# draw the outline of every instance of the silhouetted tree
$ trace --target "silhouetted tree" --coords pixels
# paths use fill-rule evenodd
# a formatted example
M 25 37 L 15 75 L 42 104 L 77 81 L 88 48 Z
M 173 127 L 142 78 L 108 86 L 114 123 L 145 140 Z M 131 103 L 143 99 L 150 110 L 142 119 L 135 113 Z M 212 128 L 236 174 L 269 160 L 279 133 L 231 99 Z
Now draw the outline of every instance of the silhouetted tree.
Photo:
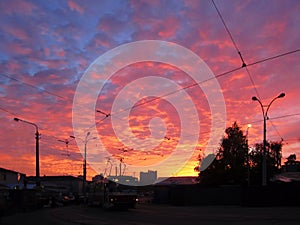
M 194 169 L 199 172 L 199 182 L 204 185 L 213 185 L 233 183 L 236 184 L 242 184 L 246 182 L 249 177 L 250 177 L 250 184 L 261 184 L 262 178 L 262 163 L 263 143 L 256 143 L 254 148 L 252 148 L 248 153 L 248 142 L 247 138 L 243 133 L 236 122 L 225 130 L 225 135 L 222 140 L 214 161 L 203 171 L 199 171 L 200 167 Z M 281 168 L 282 148 L 282 142 L 267 142 L 266 149 L 267 171 L 267 176 L 268 180 L 275 174 L 280 172 Z M 205 159 L 199 158 L 199 163 L 205 161 Z M 248 165 L 249 167 L 250 176 L 248 177 Z
M 247 178 L 247 162 L 248 144 L 247 139 L 236 122 L 232 126 L 227 128 L 225 131 L 225 135 L 222 140 L 215 159 L 208 168 L 203 171 L 199 172 L 199 177 L 200 183 L 210 185 L 229 183 L 242 184 Z
M 281 170 L 282 148 L 282 142 L 267 142 L 266 147 L 266 151 L 267 173 L 267 180 L 268 180 L 275 174 L 280 172 Z M 262 162 L 263 144 L 261 143 L 256 143 L 254 148 L 250 151 L 249 155 L 251 184 L 260 184 L 262 179 Z

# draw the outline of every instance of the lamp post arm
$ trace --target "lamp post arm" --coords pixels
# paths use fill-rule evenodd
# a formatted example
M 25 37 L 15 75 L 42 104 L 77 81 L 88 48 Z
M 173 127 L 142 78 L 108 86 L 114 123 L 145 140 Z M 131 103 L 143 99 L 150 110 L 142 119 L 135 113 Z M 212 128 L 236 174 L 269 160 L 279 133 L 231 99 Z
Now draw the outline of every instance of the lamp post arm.
M 279 98 L 278 96 L 276 97 L 271 101 L 267 107 L 266 112 L 266 116 L 267 118 L 267 114 L 268 112 L 270 107 L 275 100 Z
M 24 120 L 18 118 L 14 118 L 15 121 L 19 121 L 30 124 L 35 127 L 36 132 L 40 131 L 39 130 L 38 126 L 34 123 Z
M 34 123 L 24 120 L 18 118 L 14 118 L 14 120 L 23 122 L 34 126 L 36 130 L 37 133 L 38 131 L 38 126 Z
M 262 103 L 259 99 L 256 99 L 256 101 L 258 101 L 261 107 L 262 112 L 264 119 L 266 114 L 265 113 L 264 107 Z

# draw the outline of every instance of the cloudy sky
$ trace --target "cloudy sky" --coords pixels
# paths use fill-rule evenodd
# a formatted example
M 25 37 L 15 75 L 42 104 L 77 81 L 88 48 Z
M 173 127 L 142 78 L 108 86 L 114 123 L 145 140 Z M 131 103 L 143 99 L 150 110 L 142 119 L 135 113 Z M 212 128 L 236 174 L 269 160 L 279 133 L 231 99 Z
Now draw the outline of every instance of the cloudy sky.
M 276 100 L 269 109 L 267 125 L 267 139 L 271 141 L 283 141 L 283 158 L 295 152 L 300 158 L 300 142 L 299 131 L 300 123 L 299 90 L 300 54 L 300 4 L 298 0 L 276 1 L 267 0 L 235 1 L 146 1 L 104 1 L 1 1 L 0 2 L 0 124 L 0 166 L 31 175 L 35 175 L 35 128 L 29 124 L 13 121 L 14 116 L 38 125 L 40 134 L 40 157 L 41 175 L 82 175 L 82 154 L 86 142 L 89 178 L 98 173 L 115 174 L 115 167 L 121 163 L 122 174 L 137 176 L 140 171 L 157 168 L 159 176 L 182 175 L 196 175 L 193 169 L 197 164 L 197 155 L 216 152 L 223 133 L 219 131 L 237 121 L 246 134 L 248 123 L 253 125 L 248 131 L 249 145 L 262 141 L 263 116 L 259 103 L 251 100 L 254 95 L 265 105 L 282 92 L 286 94 L 284 98 Z M 143 43 L 136 47 L 133 43 Z M 194 56 L 200 61 L 193 61 Z

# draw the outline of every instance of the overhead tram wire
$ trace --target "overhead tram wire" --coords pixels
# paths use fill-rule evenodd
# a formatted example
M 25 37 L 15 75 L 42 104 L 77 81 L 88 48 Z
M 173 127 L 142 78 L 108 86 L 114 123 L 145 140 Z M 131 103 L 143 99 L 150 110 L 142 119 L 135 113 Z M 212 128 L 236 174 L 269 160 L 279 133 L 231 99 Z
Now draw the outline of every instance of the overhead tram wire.
M 114 117 L 114 116 L 132 109 L 133 108 L 137 108 L 152 102 L 160 98 L 161 98 L 174 94 L 183 90 L 185 90 L 204 83 L 217 78 L 222 77 L 229 74 L 237 71 L 243 68 L 242 66 L 241 66 L 222 73 L 218 74 L 211 78 L 198 82 L 196 82 L 192 84 L 173 91 L 165 94 L 143 102 L 139 104 L 137 104 L 130 108 L 126 108 L 116 113 L 109 113 L 110 117 Z M 300 51 L 300 49 L 295 50 L 283 53 L 273 56 L 261 60 L 255 61 L 253 62 L 248 64 L 247 67 L 253 66 L 261 63 L 269 61 L 274 59 L 283 57 L 292 54 L 294 54 Z M 88 128 L 87 131 L 92 128 L 94 127 L 107 118 L 106 116 L 105 118 L 104 118 Z M 284 116 L 282 117 L 290 116 L 299 115 L 297 114 L 293 114 Z M 280 118 L 278 117 L 274 117 L 273 119 Z M 257 121 L 252 122 L 254 123 L 259 122 Z M 259 120 L 260 123 L 262 121 L 260 120 Z
M 184 90 L 191 88 L 198 85 L 209 81 L 229 74 L 237 71 L 243 68 L 243 64 L 242 67 L 238 67 L 217 75 L 214 77 L 198 82 L 192 84 L 179 89 L 165 94 L 159 97 L 154 98 L 136 105 L 135 104 L 134 108 L 153 102 L 157 99 L 171 95 L 181 91 Z M 268 61 L 286 56 L 292 54 L 296 53 L 300 51 L 300 49 L 295 50 L 283 53 L 263 59 L 253 62 L 248 64 L 247 67 L 259 64 Z M 0 73 L 0 75 L 19 82 L 23 84 L 43 91 L 51 95 L 68 101 L 72 101 L 71 100 L 55 94 L 46 90 L 28 83 L 21 81 L 17 79 L 4 74 Z M 88 128 L 88 130 L 92 128 L 107 118 L 107 115 L 106 117 L 99 121 L 95 124 Z M 10 114 L 15 116 L 15 114 L 10 112 L 2 107 L 0 107 L 0 109 Z M 117 113 L 115 114 L 117 114 L 133 109 L 131 108 L 126 108 L 121 111 Z M 291 114 L 293 115 L 288 115 L 282 117 L 297 115 L 299 114 Z M 116 115 L 114 114 L 108 114 L 111 117 Z M 280 117 L 275 117 L 278 118 Z
M 274 117 L 273 117 L 268 120 L 274 120 L 288 117 L 299 116 L 300 114 L 300 113 L 296 113 L 294 114 L 290 114 Z M 243 123 L 240 125 L 246 125 L 250 123 L 251 124 L 257 123 L 261 123 L 263 120 L 261 119 L 259 120 L 254 121 L 247 123 Z
M 215 3 L 214 0 L 212 0 L 212 2 L 222 22 L 225 28 L 225 29 L 229 36 L 234 46 L 238 53 L 243 64 L 242 63 L 242 67 L 245 67 L 246 65 L 239 49 L 237 46 L 236 42 L 234 41 L 233 37 L 226 24 L 224 19 Z
M 159 98 L 168 96 L 174 94 L 183 90 L 191 88 L 198 85 L 209 81 L 229 74 L 239 70 L 243 68 L 244 67 L 240 67 L 233 69 L 223 73 L 221 73 L 212 78 L 207 79 L 203 81 L 195 83 L 174 91 L 153 99 L 151 99 L 142 103 L 138 104 L 133 107 L 137 108 L 138 107 L 152 102 Z M 295 50 L 283 53 L 253 62 L 248 64 L 247 67 L 255 65 L 275 59 L 283 57 L 292 54 L 296 53 L 300 51 L 300 49 Z M 33 85 L 24 82 L 9 76 L 0 73 L 0 75 L 4 76 L 22 83 L 23 84 L 45 91 L 45 90 Z M 287 117 L 300 115 L 300 113 L 296 113 L 294 114 L 290 114 L 277 117 L 273 117 L 272 119 L 277 119 Z M 87 131 L 92 128 L 94 127 L 107 118 L 107 116 L 105 116 L 105 117 L 87 129 Z M 13 113 L 0 106 L 0 109 L 14 116 L 16 116 L 17 115 Z M 56 97 L 59 97 L 67 100 L 70 101 L 70 100 L 58 95 L 54 94 L 50 93 L 52 92 L 47 91 L 47 93 Z M 131 110 L 133 108 L 127 108 L 115 114 L 118 114 L 125 111 Z M 257 123 L 262 121 L 260 120 L 256 121 L 251 122 L 253 123 Z M 116 115 L 114 114 L 108 114 L 111 117 Z
M 289 114 L 275 117 L 269 119 L 271 120 L 283 118 L 287 117 L 298 116 L 300 115 L 300 113 L 296 113 L 292 114 Z
M 120 120 L 123 120 L 115 115 L 117 115 L 122 113 L 147 104 L 153 102 L 158 99 L 169 96 L 176 93 L 186 89 L 188 89 L 198 85 L 209 81 L 226 75 L 239 70 L 243 67 L 239 67 L 234 69 L 233 69 L 223 73 L 219 74 L 214 77 L 204 80 L 200 82 L 196 82 L 192 84 L 173 91 L 157 97 L 151 99 L 135 105 L 132 107 L 126 108 L 118 112 L 113 114 L 111 113 L 105 114 L 107 113 L 100 112 L 100 113 L 105 115 L 105 117 L 98 121 L 94 124 L 84 130 L 83 134 L 90 131 L 90 129 L 94 128 L 95 127 L 104 120 L 109 117 L 114 117 Z M 97 112 L 101 110 L 96 110 Z
M 160 98 L 168 96 L 174 94 L 183 90 L 185 90 L 204 83 L 217 78 L 224 76 L 237 71 L 243 68 L 243 66 L 241 66 L 222 73 L 218 74 L 211 78 L 198 82 L 196 82 L 192 84 L 173 91 L 146 101 L 139 104 L 134 105 L 133 107 L 127 108 L 124 109 L 119 112 L 114 114 L 110 114 L 111 117 L 121 113 L 133 109 L 131 108 L 136 108 L 152 102 Z M 290 51 L 285 53 L 281 53 L 281 54 L 270 57 L 257 61 L 247 64 L 247 67 L 254 66 L 254 65 L 262 63 L 268 61 L 285 56 L 296 53 L 300 51 L 300 49 L 298 49 L 296 50 Z
M 156 97 L 138 104 L 137 104 L 132 107 L 126 108 L 122 110 L 121 111 L 114 114 L 111 114 L 111 116 L 114 116 L 115 114 L 119 114 L 126 111 L 131 110 L 134 108 L 136 108 L 144 105 L 155 101 L 161 98 L 166 97 L 179 92 L 183 90 L 189 89 L 196 86 L 200 84 L 202 84 L 211 80 L 224 76 L 239 70 L 243 68 L 242 67 L 238 67 L 238 68 L 233 69 L 223 73 L 219 74 L 215 76 L 199 82 L 196 82 L 190 85 L 188 85 L 178 89 L 171 92 L 169 92 L 163 95 L 159 96 Z
M 252 63 L 250 63 L 246 66 L 251 66 L 262 63 L 268 61 L 279 58 L 285 56 L 299 52 L 300 52 L 300 48 L 298 48 L 298 49 L 283 53 L 270 57 L 260 60 L 256 61 Z
M 9 75 L 2 73 L 0 73 L 0 76 L 2 76 L 18 82 L 22 84 L 30 87 L 33 88 L 37 89 L 43 92 L 53 96 L 61 99 L 70 101 L 71 100 L 67 99 L 64 97 L 49 91 L 45 89 L 29 83 L 23 81 L 15 78 Z
M 233 40 L 233 35 L 231 33 L 224 20 L 222 15 L 214 1 L 215 0 L 212 0 L 212 2 L 221 20 L 223 25 L 224 25 L 226 31 L 231 40 L 231 41 L 235 48 L 242 62 L 242 68 L 245 68 L 251 82 L 253 88 L 254 88 L 256 94 L 260 99 L 260 96 L 257 89 L 253 79 L 251 75 L 249 70 L 248 69 L 244 59 L 239 48 L 238 47 L 234 39 Z
M 270 121 L 279 119 L 283 118 L 296 116 L 300 116 L 300 113 L 294 113 L 296 114 L 291 114 L 283 115 L 275 117 L 269 118 L 270 123 L 271 122 L 272 126 L 275 125 Z M 259 120 L 254 121 L 250 122 L 238 124 L 242 126 L 243 125 L 251 124 L 260 123 L 264 120 L 261 119 Z M 280 134 L 276 128 L 277 127 L 274 127 L 275 131 L 276 131 L 278 136 L 285 141 Z M 196 136 L 198 134 L 194 133 L 196 134 L 185 135 L 184 137 Z M 207 130 L 205 133 L 204 131 L 204 134 L 209 133 Z M 299 140 L 300 142 L 300 137 Z
M 7 110 L 1 106 L 0 105 L 0 110 L 4 111 L 5 112 L 14 116 L 19 116 L 17 114 L 13 113 L 8 110 Z
M 274 124 L 270 119 L 269 121 L 271 124 L 273 128 L 281 140 L 282 142 L 284 139 L 281 134 L 280 134 L 278 130 Z

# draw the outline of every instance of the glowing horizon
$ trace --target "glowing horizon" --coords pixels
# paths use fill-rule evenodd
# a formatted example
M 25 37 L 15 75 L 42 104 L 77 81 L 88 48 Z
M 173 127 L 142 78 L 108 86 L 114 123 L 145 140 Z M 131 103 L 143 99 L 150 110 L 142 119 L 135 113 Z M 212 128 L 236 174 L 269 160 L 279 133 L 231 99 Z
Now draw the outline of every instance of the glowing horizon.
M 82 122 L 88 127 L 95 126 L 96 131 L 91 136 L 99 138 L 113 157 L 113 168 L 117 165 L 122 157 L 128 165 L 126 175 L 137 175 L 137 171 L 130 170 L 130 165 L 151 165 L 168 159 L 178 144 L 182 125 L 176 108 L 167 99 L 139 96 L 140 91 L 155 85 L 149 82 L 149 86 L 137 81 L 142 78 L 155 76 L 159 78 L 166 94 L 175 91 L 173 85 L 165 83 L 164 79 L 172 80 L 180 88 L 192 86 L 184 90 L 192 99 L 199 118 L 199 132 L 188 130 L 186 136 L 199 136 L 197 145 L 187 164 L 180 171 L 171 171 L 176 176 L 198 175 L 194 171 L 198 155 L 217 150 L 218 146 L 208 144 L 213 117 L 220 118 L 212 110 L 205 88 L 209 89 L 211 82 L 216 81 L 220 85 L 226 106 L 226 127 L 231 126 L 235 120 L 246 133 L 248 123 L 252 125 L 248 131 L 249 146 L 262 142 L 263 118 L 259 104 L 251 100 L 252 96 L 260 98 L 263 104 L 267 104 L 281 92 L 285 92 L 286 96 L 273 103 L 270 109 L 267 124 L 267 140 L 279 141 L 283 138 L 283 159 L 294 153 L 300 158 L 300 140 L 298 128 L 300 124 L 300 110 L 298 101 L 300 80 L 298 76 L 299 70 L 299 51 L 253 65 L 249 64 L 288 52 L 300 49 L 300 38 L 298 29 L 300 4 L 292 0 L 274 3 L 273 1 L 230 2 L 215 1 L 247 66 L 243 69 L 241 59 L 225 29 L 211 1 L 171 1 L 167 3 L 156 1 L 103 1 L 94 3 L 73 1 L 50 3 L 18 0 L 0 3 L 1 20 L 0 29 L 1 38 L 0 69 L 0 121 L 2 125 L 0 140 L 0 167 L 17 171 L 35 176 L 35 151 L 34 128 L 27 124 L 14 122 L 12 118 L 17 117 L 38 124 L 41 133 L 40 146 L 40 165 L 41 175 L 82 175 L 82 141 L 71 139 L 70 135 L 78 136 L 73 132 L 72 115 L 73 101 L 79 81 L 95 59 L 114 48 L 132 42 L 146 40 L 157 40 L 175 43 L 192 51 L 205 62 L 217 78 L 213 80 L 203 81 L 201 88 L 192 87 L 195 81 L 180 69 L 165 63 L 147 61 L 132 64 L 117 71 L 106 83 L 96 102 L 96 109 L 105 113 L 95 112 L 93 119 Z M 113 111 L 113 104 L 117 95 L 131 82 L 135 85 L 135 89 L 128 89 L 136 107 L 127 111 L 129 118 L 128 122 L 131 134 L 119 127 L 125 137 L 132 135 L 146 141 L 139 147 L 121 141 L 116 135 L 112 125 L 113 119 L 123 121 L 123 114 Z M 88 179 L 106 169 L 107 159 L 102 158 L 100 164 L 98 152 L 100 147 L 99 141 L 92 140 L 87 143 L 88 159 L 95 163 L 96 171 L 88 165 Z M 184 108 L 187 99 L 183 94 L 177 102 Z M 95 82 L 99 77 L 98 73 L 90 73 Z M 89 103 L 88 92 L 83 94 L 85 103 Z M 151 135 L 156 137 L 151 144 L 146 142 Z M 184 142 L 186 151 L 193 147 Z M 58 139 L 69 141 L 68 147 Z M 237 68 L 237 70 L 221 76 L 219 75 Z M 152 149 L 146 149 L 150 145 L 157 146 Z M 87 132 L 83 130 L 81 139 Z M 141 55 L 146 49 L 140 49 Z M 217 90 L 210 89 L 211 94 Z M 124 106 L 120 111 L 128 109 Z M 165 126 L 158 127 L 164 122 Z M 106 114 L 113 114 L 106 118 Z M 182 156 L 187 153 L 183 150 Z M 85 112 L 83 107 L 81 113 Z

